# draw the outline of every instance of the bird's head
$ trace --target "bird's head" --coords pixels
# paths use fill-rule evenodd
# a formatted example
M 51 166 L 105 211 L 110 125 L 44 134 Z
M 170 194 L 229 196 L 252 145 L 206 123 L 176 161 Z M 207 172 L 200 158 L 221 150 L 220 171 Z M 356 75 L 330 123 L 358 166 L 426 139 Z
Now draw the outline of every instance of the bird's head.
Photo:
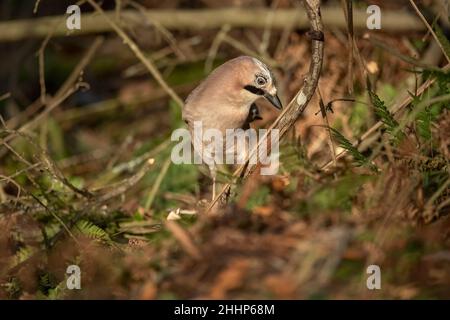
M 277 90 L 275 80 L 273 74 L 264 63 L 255 58 L 247 56 L 241 56 L 226 62 L 217 68 L 188 96 L 184 110 L 185 113 L 196 113 L 196 110 L 203 110 L 212 111 L 211 106 L 227 106 L 227 112 L 232 109 L 234 114 L 244 115 L 246 117 L 248 113 L 248 109 L 258 98 L 266 98 L 272 105 L 278 109 L 282 108 L 281 102 L 277 95 Z M 216 110 L 215 115 L 223 114 L 222 110 Z M 233 111 L 246 111 L 236 113 Z
M 278 109 L 282 109 L 282 105 L 277 93 L 276 82 L 273 74 L 267 66 L 262 62 L 255 58 L 246 56 L 237 58 L 239 65 L 240 63 L 239 77 L 238 81 L 241 95 L 246 101 L 253 102 L 262 96 L 269 101 L 272 105 Z

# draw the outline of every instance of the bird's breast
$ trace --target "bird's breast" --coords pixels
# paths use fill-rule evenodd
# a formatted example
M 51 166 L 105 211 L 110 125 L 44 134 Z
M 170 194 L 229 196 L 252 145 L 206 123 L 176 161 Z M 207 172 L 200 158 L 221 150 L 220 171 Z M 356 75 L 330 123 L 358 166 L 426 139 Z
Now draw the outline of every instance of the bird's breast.
M 227 106 L 218 107 L 210 108 L 198 113 L 190 119 L 196 121 L 201 121 L 203 126 L 205 129 L 212 128 L 217 129 L 225 133 L 227 129 L 239 129 L 243 127 L 248 116 L 249 110 L 250 107 L 242 107 L 236 108 Z

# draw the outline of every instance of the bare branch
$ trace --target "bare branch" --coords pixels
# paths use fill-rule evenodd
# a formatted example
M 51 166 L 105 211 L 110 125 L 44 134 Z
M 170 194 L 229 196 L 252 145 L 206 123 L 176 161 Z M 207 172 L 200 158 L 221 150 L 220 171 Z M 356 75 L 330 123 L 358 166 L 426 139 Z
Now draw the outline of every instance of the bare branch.
M 267 17 L 273 14 L 271 20 L 271 29 L 284 29 L 287 25 L 293 28 L 308 28 L 308 20 L 305 14 L 292 9 L 279 9 L 275 10 L 263 8 L 225 8 L 221 9 L 160 10 L 156 9 L 146 10 L 144 13 L 149 20 L 142 20 L 142 13 L 135 10 L 121 10 L 120 19 L 130 27 L 141 27 L 150 21 L 169 30 L 179 30 L 218 29 L 227 24 L 232 28 L 266 28 L 267 22 Z M 15 41 L 25 38 L 44 38 L 50 30 L 54 30 L 53 36 L 77 36 L 84 34 L 110 32 L 114 30 L 108 20 L 118 23 L 116 10 L 105 12 L 105 16 L 100 16 L 96 13 L 83 13 L 83 29 L 68 33 L 65 24 L 54 24 L 61 20 L 61 16 L 36 18 L 25 20 L 9 21 L 0 23 L 0 41 Z M 383 31 L 404 32 L 423 31 L 427 29 L 415 15 L 402 11 L 383 11 Z M 323 8 L 323 19 L 325 26 L 343 29 L 347 27 L 342 11 L 339 7 Z M 354 29 L 366 29 L 366 10 L 354 8 Z
M 91 0 L 86 0 L 107 22 L 114 31 L 121 37 L 125 44 L 127 44 L 131 50 L 136 56 L 145 66 L 159 84 L 169 95 L 180 107 L 184 104 L 182 100 L 175 92 L 165 81 L 158 70 L 154 65 L 142 52 L 134 41 L 111 19 L 95 1 Z

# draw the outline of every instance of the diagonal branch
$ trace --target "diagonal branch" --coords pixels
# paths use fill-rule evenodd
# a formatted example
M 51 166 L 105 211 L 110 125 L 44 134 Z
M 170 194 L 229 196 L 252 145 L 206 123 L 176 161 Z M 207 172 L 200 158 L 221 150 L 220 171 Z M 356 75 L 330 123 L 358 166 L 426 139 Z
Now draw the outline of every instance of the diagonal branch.
M 433 29 L 423 15 L 413 0 L 409 0 L 409 1 L 413 7 L 417 14 L 426 26 L 439 46 L 441 49 L 448 62 L 450 62 L 450 58 L 447 54 L 443 46 L 442 45 Z
M 158 83 L 168 94 L 180 107 L 184 104 L 182 100 L 169 85 L 165 81 L 156 67 L 143 53 L 139 48 L 137 44 L 127 35 L 123 29 L 118 26 L 116 22 L 109 18 L 101 7 L 93 0 L 86 0 L 106 21 L 110 26 L 119 36 L 135 55 L 144 65 L 155 79 Z

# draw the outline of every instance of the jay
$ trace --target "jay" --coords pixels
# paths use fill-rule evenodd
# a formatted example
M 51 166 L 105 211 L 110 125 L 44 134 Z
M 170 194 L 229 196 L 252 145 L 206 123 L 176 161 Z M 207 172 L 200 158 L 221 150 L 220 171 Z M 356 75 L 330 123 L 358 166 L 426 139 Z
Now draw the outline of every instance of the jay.
M 265 64 L 256 58 L 247 56 L 240 56 L 224 63 L 211 72 L 208 77 L 195 88 L 189 95 L 182 110 L 182 117 L 189 129 L 194 149 L 202 159 L 206 156 L 197 150 L 196 145 L 206 146 L 203 137 L 194 136 L 194 124 L 201 123 L 202 133 L 209 129 L 218 129 L 225 139 L 229 130 L 241 129 L 246 130 L 250 128 L 250 123 L 255 120 L 262 119 L 255 101 L 262 97 L 268 100 L 277 110 L 283 107 L 277 94 L 277 90 L 273 74 Z M 206 162 L 209 167 L 213 183 L 212 190 L 212 198 L 215 199 L 216 191 L 216 165 L 214 161 Z M 236 154 L 243 150 L 231 150 Z M 199 144 L 194 143 L 195 139 L 199 140 Z M 231 152 L 225 149 L 224 153 Z

